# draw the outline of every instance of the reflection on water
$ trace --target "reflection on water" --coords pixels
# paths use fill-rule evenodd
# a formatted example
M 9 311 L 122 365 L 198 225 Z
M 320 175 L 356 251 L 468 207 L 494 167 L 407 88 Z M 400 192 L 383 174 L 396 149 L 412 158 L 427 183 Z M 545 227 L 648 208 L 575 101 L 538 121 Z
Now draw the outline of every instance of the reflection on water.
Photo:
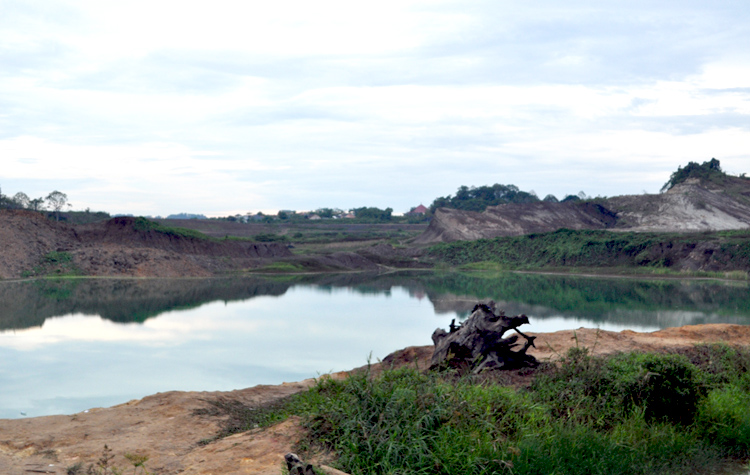
M 452 318 L 464 318 L 478 299 L 493 299 L 509 314 L 527 313 L 531 321 L 530 331 L 547 331 L 584 326 L 612 329 L 652 330 L 669 326 L 699 323 L 745 323 L 750 321 L 750 293 L 747 285 L 702 281 L 608 279 L 516 274 L 477 275 L 417 273 L 398 273 L 381 275 L 357 274 L 269 278 L 112 280 L 108 279 L 0 282 L 0 418 L 75 412 L 94 406 L 110 405 L 164 390 L 222 390 L 308 378 L 324 372 L 348 369 L 365 364 L 369 354 L 374 360 L 405 346 L 431 344 L 430 335 L 437 326 L 446 327 Z

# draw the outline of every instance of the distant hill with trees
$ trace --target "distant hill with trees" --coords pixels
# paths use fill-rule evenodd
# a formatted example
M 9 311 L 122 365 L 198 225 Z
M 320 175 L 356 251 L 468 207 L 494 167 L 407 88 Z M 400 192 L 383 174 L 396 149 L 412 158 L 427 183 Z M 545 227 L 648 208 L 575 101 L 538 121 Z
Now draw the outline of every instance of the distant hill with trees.
M 520 190 L 516 185 L 510 185 L 495 184 L 491 186 L 470 187 L 464 186 L 459 187 L 455 195 L 436 198 L 429 208 L 431 213 L 434 213 L 437 208 L 450 208 L 468 211 L 483 211 L 489 206 L 493 206 L 510 203 L 531 203 L 540 201 L 536 194 Z

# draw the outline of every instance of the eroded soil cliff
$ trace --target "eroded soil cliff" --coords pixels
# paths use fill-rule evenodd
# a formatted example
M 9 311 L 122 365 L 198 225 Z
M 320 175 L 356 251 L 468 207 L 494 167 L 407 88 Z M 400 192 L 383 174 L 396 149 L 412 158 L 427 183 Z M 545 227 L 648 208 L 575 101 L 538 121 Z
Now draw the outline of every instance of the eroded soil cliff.
M 717 187 L 691 179 L 672 188 L 666 193 L 655 195 L 630 195 L 582 202 L 509 204 L 490 207 L 482 213 L 443 208 L 438 210 L 425 233 L 418 238 L 416 242 L 424 244 L 505 236 L 515 236 L 566 229 L 603 229 L 629 231 L 673 232 L 733 230 L 750 228 L 750 180 L 731 177 L 726 177 L 723 187 Z
M 96 276 L 157 276 L 161 277 L 204 276 L 257 267 L 270 260 L 292 256 L 287 246 L 276 243 L 256 243 L 248 241 L 208 239 L 176 235 L 152 229 L 138 229 L 133 218 L 116 218 L 108 221 L 74 227 L 50 220 L 38 213 L 21 210 L 0 210 L 0 241 L 2 248 L 0 255 L 0 278 L 15 278 L 53 273 L 74 273 Z

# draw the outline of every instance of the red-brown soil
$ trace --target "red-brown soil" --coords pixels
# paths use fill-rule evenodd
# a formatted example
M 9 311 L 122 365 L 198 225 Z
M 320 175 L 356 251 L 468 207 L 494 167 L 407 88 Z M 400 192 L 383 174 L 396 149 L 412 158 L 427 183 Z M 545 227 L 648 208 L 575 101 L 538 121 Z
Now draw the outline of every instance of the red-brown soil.
M 157 276 L 162 277 L 205 276 L 260 267 L 270 261 L 291 256 L 291 252 L 286 246 L 275 243 L 256 243 L 248 241 L 205 239 L 177 236 L 152 230 L 136 230 L 133 218 L 117 218 L 104 222 L 73 226 L 49 220 L 41 214 L 23 210 L 0 210 L 0 241 L 2 248 L 0 255 L 0 278 L 15 278 L 59 272 L 67 273 L 72 272 L 93 276 Z M 66 253 L 72 260 L 63 264 L 45 261 L 45 257 L 56 253 Z
M 106 443 L 115 453 L 114 464 L 122 468 L 129 466 L 123 455 L 127 453 L 139 453 L 149 457 L 146 466 L 154 474 L 282 474 L 283 455 L 292 449 L 302 430 L 297 420 L 292 418 L 269 429 L 258 429 L 238 434 L 203 445 L 199 441 L 214 437 L 223 422 L 220 416 L 197 415 L 195 411 L 209 407 L 209 399 L 224 398 L 252 405 L 268 403 L 311 386 L 313 380 L 274 386 L 261 386 L 229 392 L 171 392 L 158 394 L 109 408 L 92 409 L 78 414 L 0 421 L 0 473 L 13 475 L 37 473 L 66 474 L 66 468 L 78 462 L 91 463 L 98 459 Z M 589 348 L 593 354 L 601 355 L 633 350 L 661 352 L 689 347 L 698 343 L 721 342 L 738 346 L 750 346 L 750 326 L 716 324 L 671 328 L 651 333 L 639 333 L 631 331 L 612 332 L 587 329 L 569 330 L 537 335 L 537 348 L 530 351 L 541 361 L 553 361 L 577 345 Z M 412 365 L 429 361 L 433 347 L 411 347 L 392 354 L 374 367 Z M 513 384 L 525 384 L 530 376 L 517 372 L 508 372 L 507 381 Z M 338 373 L 332 377 L 343 377 L 346 373 Z

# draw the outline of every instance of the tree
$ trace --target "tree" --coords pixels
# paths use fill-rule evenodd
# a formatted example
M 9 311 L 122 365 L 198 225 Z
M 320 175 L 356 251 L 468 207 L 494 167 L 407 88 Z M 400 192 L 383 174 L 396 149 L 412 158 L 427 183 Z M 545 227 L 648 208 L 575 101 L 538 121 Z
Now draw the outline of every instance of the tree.
M 515 185 L 509 185 L 495 184 L 491 186 L 472 187 L 462 186 L 458 189 L 454 197 L 449 196 L 445 197 L 440 197 L 434 200 L 430 207 L 431 214 L 438 208 L 443 207 L 480 212 L 485 210 L 489 206 L 495 206 L 500 204 L 513 203 L 529 203 L 538 202 L 539 199 L 533 191 L 529 192 L 522 191 Z
M 55 190 L 48 195 L 45 199 L 50 205 L 53 210 L 56 214 L 57 221 L 59 221 L 60 216 L 60 212 L 67 203 L 68 199 L 66 194 L 59 191 Z
M 26 194 L 22 192 L 19 192 L 14 195 L 13 200 L 20 208 L 28 209 L 30 204 L 30 198 Z
M 45 198 L 39 197 L 29 201 L 29 209 L 36 211 L 41 211 L 45 209 L 44 200 L 44 199 Z
M 694 162 L 689 162 L 687 166 L 683 168 L 679 165 L 677 170 L 671 174 L 670 178 L 663 186 L 660 191 L 664 192 L 679 184 L 684 182 L 690 178 L 696 178 L 702 181 L 705 181 L 724 176 L 726 175 L 721 169 L 719 160 L 714 158 L 701 164 Z
M 359 208 L 356 208 L 353 210 L 357 219 L 360 219 L 374 221 L 390 221 L 392 217 L 391 216 L 393 209 L 389 207 L 384 210 L 380 209 L 376 207 L 363 207 Z

